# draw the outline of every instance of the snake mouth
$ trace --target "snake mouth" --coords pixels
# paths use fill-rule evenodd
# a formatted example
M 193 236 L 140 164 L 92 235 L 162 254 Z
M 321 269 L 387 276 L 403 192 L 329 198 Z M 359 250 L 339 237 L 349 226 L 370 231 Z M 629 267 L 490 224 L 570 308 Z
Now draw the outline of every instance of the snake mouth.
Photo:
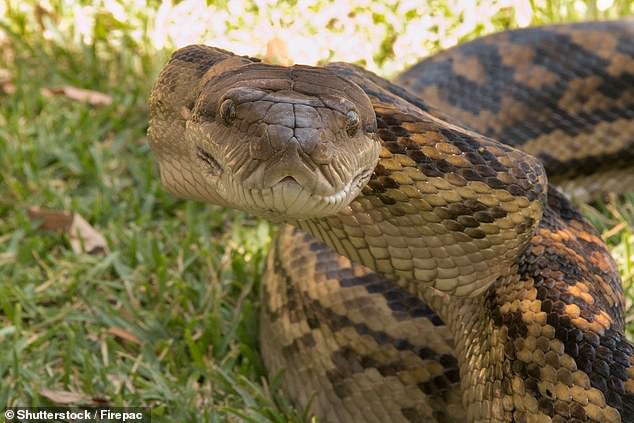
M 327 195 L 311 194 L 311 196 L 318 199 L 322 202 L 327 204 L 336 205 L 344 201 L 347 203 L 353 199 L 368 181 L 373 172 L 373 169 L 366 168 L 360 170 L 351 180 L 335 193 Z M 280 183 L 285 181 L 289 183 L 289 177 L 283 179 Z M 293 182 L 297 183 L 294 178 L 290 177 Z M 352 198 L 347 198 L 352 196 Z
M 374 169 L 364 168 L 358 172 L 353 178 L 340 189 L 334 193 L 326 195 L 317 194 L 299 183 L 297 179 L 291 176 L 287 176 L 270 187 L 261 189 L 245 187 L 241 184 L 234 182 L 228 194 L 233 200 L 232 205 L 237 208 L 245 210 L 251 213 L 277 221 L 301 220 L 332 215 L 336 213 L 351 202 L 357 196 L 372 174 Z M 235 204 L 235 200 L 239 200 L 239 204 Z
M 368 168 L 370 167 L 360 170 L 351 182 L 353 189 L 361 190 L 365 185 L 371 177 L 374 172 L 374 168 Z
M 269 187 L 250 187 L 241 180 L 231 176 L 232 171 L 226 171 L 222 164 L 207 149 L 197 146 L 194 154 L 201 164 L 207 175 L 216 178 L 220 177 L 216 183 L 226 188 L 215 191 L 224 199 L 223 204 L 231 204 L 234 208 L 242 209 L 261 216 L 274 219 L 281 217 L 289 218 L 298 220 L 329 215 L 335 213 L 343 207 L 347 206 L 360 192 L 372 175 L 374 167 L 367 166 L 359 170 L 345 183 L 337 191 L 326 194 L 320 194 L 305 184 L 307 178 L 302 178 L 292 174 L 285 176 Z

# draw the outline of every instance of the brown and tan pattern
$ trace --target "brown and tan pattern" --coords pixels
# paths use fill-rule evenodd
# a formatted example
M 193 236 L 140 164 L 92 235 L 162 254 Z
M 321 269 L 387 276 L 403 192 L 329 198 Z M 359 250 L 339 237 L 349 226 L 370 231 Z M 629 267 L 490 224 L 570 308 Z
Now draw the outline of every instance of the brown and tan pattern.
M 610 172 L 616 176 L 609 180 L 618 191 L 631 187 L 634 179 L 629 167 L 634 159 L 634 131 L 630 128 L 634 114 L 634 24 L 630 21 L 598 22 L 511 31 L 488 36 L 438 54 L 417 64 L 397 79 L 399 84 L 418 94 L 427 104 L 477 132 L 515 146 L 541 159 L 552 182 L 566 184 L 570 192 L 580 199 L 592 198 L 608 189 L 605 185 L 593 184 L 591 179 L 604 172 Z
M 627 188 L 634 171 L 634 21 L 622 21 L 525 29 L 482 38 L 427 59 L 399 78 L 400 87 L 350 64 L 333 64 L 322 68 L 272 66 L 206 46 L 190 46 L 176 52 L 159 77 L 151 98 L 150 144 L 159 160 L 163 184 L 175 195 L 245 210 L 294 225 L 283 227 L 269 254 L 262 299 L 261 334 L 262 353 L 269 372 L 283 371 L 287 394 L 299 407 L 313 401 L 313 412 L 328 422 L 634 422 L 634 348 L 624 336 L 623 294 L 616 266 L 595 230 L 546 178 L 557 184 L 572 180 L 573 195 L 592 196 L 604 189 L 603 180 L 616 190 Z
M 451 335 L 440 319 L 419 299 L 364 267 L 351 262 L 304 233 L 288 227 L 273 247 L 274 253 L 270 254 L 263 297 L 266 307 L 261 323 L 262 351 L 267 367 L 273 370 L 284 369 L 289 390 L 298 404 L 307 404 L 314 393 L 305 386 L 315 387 L 320 393 L 315 397 L 315 407 L 323 411 L 325 421 L 397 421 L 416 416 L 423 421 L 465 421 L 464 411 L 460 405 L 460 393 L 455 388 L 459 379 L 458 364 L 454 356 Z

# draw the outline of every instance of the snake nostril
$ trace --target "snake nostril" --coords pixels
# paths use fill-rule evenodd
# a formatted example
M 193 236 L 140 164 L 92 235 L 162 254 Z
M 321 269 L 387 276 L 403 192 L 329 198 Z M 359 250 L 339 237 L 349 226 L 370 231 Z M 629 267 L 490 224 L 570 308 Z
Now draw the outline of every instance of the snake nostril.
M 351 137 L 355 135 L 360 126 L 361 122 L 360 118 L 357 112 L 353 110 L 347 112 L 345 119 L 346 119 L 346 124 L 345 128 L 347 133 Z
M 226 125 L 229 126 L 235 121 L 236 117 L 236 107 L 232 99 L 226 99 L 221 103 L 219 111 L 221 117 Z

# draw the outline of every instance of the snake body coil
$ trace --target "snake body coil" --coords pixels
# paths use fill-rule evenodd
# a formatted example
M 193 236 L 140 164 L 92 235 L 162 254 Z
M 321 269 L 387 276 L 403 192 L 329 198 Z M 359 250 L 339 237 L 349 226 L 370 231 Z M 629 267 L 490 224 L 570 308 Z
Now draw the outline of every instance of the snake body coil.
M 507 32 L 473 41 L 425 60 L 400 77 L 398 86 L 350 64 L 332 64 L 323 68 L 273 66 L 207 46 L 190 46 L 176 51 L 156 82 L 151 98 L 150 144 L 159 161 L 163 185 L 176 195 L 240 209 L 294 225 L 284 227 L 273 244 L 266 269 L 261 322 L 261 350 L 269 372 L 283 370 L 287 395 L 300 406 L 314 400 L 313 411 L 327 422 L 634 422 L 634 348 L 624 336 L 624 298 L 616 266 L 596 231 L 546 177 L 578 197 L 593 197 L 604 188 L 622 190 L 634 181 L 634 23 L 623 21 L 537 28 Z

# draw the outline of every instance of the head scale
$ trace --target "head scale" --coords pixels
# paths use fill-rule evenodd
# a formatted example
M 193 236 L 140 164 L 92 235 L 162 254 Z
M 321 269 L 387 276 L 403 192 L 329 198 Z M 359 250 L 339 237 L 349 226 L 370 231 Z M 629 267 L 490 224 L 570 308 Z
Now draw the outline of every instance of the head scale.
M 230 55 L 223 51 L 201 46 L 191 46 L 184 49 L 202 49 L 209 54 L 186 55 L 179 50 L 165 68 L 154 88 L 151 101 L 150 143 L 159 160 L 162 180 L 167 189 L 179 196 L 246 210 L 254 214 L 280 220 L 295 220 L 332 215 L 352 201 L 369 179 L 378 160 L 380 146 L 376 134 L 376 118 L 370 100 L 360 87 L 341 78 L 328 69 L 303 66 L 284 67 L 255 63 L 248 59 Z M 196 57 L 196 64 L 173 58 Z M 224 55 L 219 59 L 208 57 L 219 54 Z M 204 63 L 212 63 L 204 71 Z M 189 75 L 178 75 L 178 70 Z

